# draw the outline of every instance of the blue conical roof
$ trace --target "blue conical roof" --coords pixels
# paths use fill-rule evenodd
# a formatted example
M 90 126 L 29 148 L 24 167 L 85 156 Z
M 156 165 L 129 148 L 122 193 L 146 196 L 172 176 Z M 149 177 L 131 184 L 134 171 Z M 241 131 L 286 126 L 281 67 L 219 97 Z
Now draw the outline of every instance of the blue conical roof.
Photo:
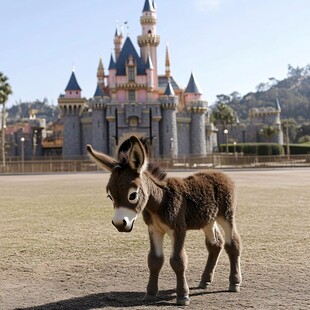
M 108 67 L 109 70 L 114 69 L 116 69 L 116 64 L 113 58 L 113 56 L 111 53 L 109 68 Z
M 129 56 L 131 56 L 137 67 L 137 74 L 140 75 L 144 75 L 146 67 L 141 58 L 138 54 L 130 38 L 131 37 L 127 37 L 125 41 L 122 49 L 115 65 L 115 67 L 117 71 L 117 75 L 126 75 L 126 66 Z
M 97 84 L 97 87 L 95 92 L 94 97 L 102 97 L 103 95 L 102 91 L 99 84 Z
M 153 6 L 154 2 L 155 1 L 147 0 L 146 0 L 144 5 L 143 12 L 150 12 L 155 10 Z
M 188 84 L 186 88 L 185 93 L 195 93 L 202 94 L 198 87 L 193 73 L 192 73 Z
M 81 89 L 77 81 L 75 76 L 74 71 L 73 71 L 71 75 L 70 79 L 66 88 L 65 91 L 81 91 Z
M 168 81 L 165 91 L 164 95 L 169 96 L 175 96 L 175 93 L 171 84 L 170 79 L 168 79 Z

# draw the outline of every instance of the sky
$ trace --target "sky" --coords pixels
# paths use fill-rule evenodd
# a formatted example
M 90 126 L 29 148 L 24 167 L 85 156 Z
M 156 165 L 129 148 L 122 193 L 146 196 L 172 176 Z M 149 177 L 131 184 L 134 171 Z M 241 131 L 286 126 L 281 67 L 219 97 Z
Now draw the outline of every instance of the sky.
M 216 100 L 216 95 L 227 94 L 237 91 L 242 95 L 255 91 L 258 84 L 267 82 L 271 77 L 281 80 L 287 76 L 288 65 L 303 67 L 310 63 L 310 0 L 156 0 L 158 19 L 157 29 L 161 42 L 158 48 L 158 70 L 161 75 L 165 73 L 165 51 L 167 42 L 170 50 L 171 73 L 179 85 L 185 88 L 193 71 L 205 99 L 212 105 Z M 82 91 L 82 96 L 88 98 L 93 96 L 96 88 L 98 63 L 101 56 L 107 74 L 116 26 L 124 26 L 125 36 L 129 35 L 138 52 L 137 36 L 141 34 L 140 18 L 145 0 L 0 0 L 1 15 L 0 22 L 0 71 L 8 77 L 13 92 L 8 101 L 8 107 L 20 101 L 30 101 L 48 99 L 49 103 L 56 105 L 59 95 L 64 92 L 73 68 Z M 127 26 L 123 24 L 128 21 Z

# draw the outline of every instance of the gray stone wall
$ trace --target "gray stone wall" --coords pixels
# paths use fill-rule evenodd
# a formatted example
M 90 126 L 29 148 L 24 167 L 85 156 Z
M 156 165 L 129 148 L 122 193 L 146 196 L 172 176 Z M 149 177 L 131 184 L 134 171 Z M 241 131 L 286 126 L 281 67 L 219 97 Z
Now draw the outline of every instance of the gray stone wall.
M 81 154 L 81 128 L 80 117 L 77 115 L 72 114 L 70 115 L 65 115 L 64 118 L 64 135 L 63 156 L 65 158 L 72 158 L 76 156 L 80 156 Z
M 191 154 L 194 155 L 205 156 L 206 154 L 206 146 L 205 125 L 205 117 L 204 113 L 192 113 L 191 120 Z
M 164 109 L 162 113 L 163 117 L 162 122 L 162 138 L 161 142 L 162 148 L 162 156 L 165 158 L 175 157 L 178 156 L 178 141 L 176 123 L 176 112 L 172 110 Z
M 103 108 L 101 109 L 93 109 L 92 114 L 92 125 L 91 142 L 93 147 L 97 150 L 104 153 L 107 153 L 107 140 L 108 142 L 107 133 L 107 121 L 105 115 L 105 109 Z
M 92 137 L 92 119 L 91 117 L 87 117 L 87 118 L 82 119 L 81 126 L 82 132 L 81 136 L 82 140 L 82 145 L 81 152 L 83 156 L 87 156 L 87 151 L 86 146 L 87 144 L 91 144 L 93 140 Z
M 178 156 L 186 156 L 190 155 L 190 150 L 191 152 L 190 145 L 190 119 L 188 116 L 187 118 L 183 116 L 184 117 L 178 117 L 177 120 L 177 126 L 178 146 Z

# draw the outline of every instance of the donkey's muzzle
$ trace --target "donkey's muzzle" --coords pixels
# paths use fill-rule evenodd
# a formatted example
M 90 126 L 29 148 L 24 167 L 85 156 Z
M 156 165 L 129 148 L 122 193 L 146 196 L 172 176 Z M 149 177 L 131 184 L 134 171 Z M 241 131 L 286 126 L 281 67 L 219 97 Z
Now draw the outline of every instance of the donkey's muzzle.
M 122 225 L 116 225 L 113 221 L 112 219 L 112 224 L 117 228 L 119 232 L 126 232 L 128 233 L 132 231 L 134 224 L 135 220 L 133 220 L 131 224 L 126 221 L 128 220 L 124 219 Z
M 135 221 L 137 217 L 137 213 L 133 210 L 128 208 L 122 207 L 120 207 L 115 209 L 115 213 L 113 218 L 112 223 L 118 230 L 120 232 L 131 232 L 133 228 L 134 224 Z

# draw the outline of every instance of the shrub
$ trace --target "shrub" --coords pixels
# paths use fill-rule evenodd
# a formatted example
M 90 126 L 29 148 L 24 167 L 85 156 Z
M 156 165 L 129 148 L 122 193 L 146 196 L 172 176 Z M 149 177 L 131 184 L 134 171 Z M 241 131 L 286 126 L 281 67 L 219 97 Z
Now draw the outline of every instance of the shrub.
M 242 153 L 246 155 L 260 155 L 264 156 L 273 155 L 283 155 L 285 154 L 283 146 L 279 144 L 269 143 L 240 143 L 235 146 L 232 144 L 228 144 L 228 150 L 231 154 L 235 151 L 238 153 Z M 225 153 L 226 149 L 226 144 L 221 144 L 220 147 L 220 151 Z
M 290 154 L 293 155 L 306 154 L 310 154 L 310 144 L 308 143 L 306 144 L 291 144 L 289 145 L 290 149 Z

